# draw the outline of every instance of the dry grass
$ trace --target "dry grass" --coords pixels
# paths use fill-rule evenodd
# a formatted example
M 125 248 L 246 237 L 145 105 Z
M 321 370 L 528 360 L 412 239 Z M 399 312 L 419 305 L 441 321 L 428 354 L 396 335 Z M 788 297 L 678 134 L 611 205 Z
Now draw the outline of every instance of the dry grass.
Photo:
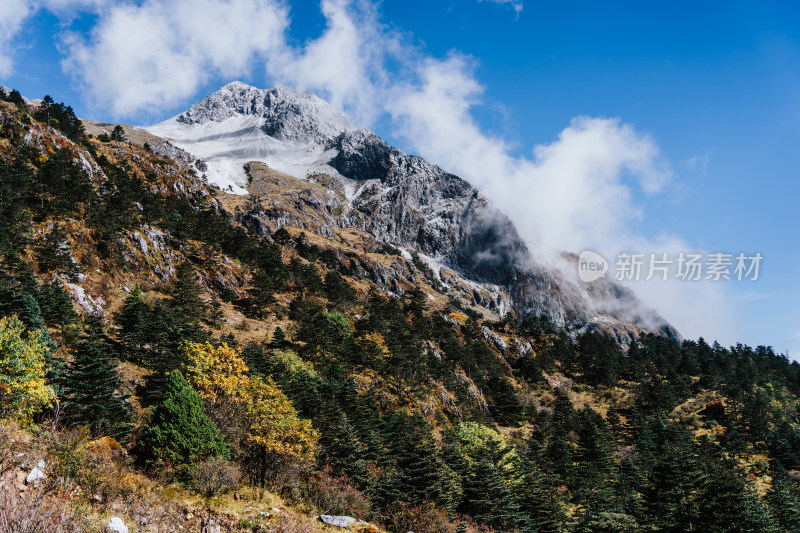
M 61 533 L 83 531 L 87 529 L 88 525 L 85 519 L 73 513 L 69 500 L 60 498 L 38 486 L 20 493 L 15 485 L 6 478 L 0 482 L 0 533 Z

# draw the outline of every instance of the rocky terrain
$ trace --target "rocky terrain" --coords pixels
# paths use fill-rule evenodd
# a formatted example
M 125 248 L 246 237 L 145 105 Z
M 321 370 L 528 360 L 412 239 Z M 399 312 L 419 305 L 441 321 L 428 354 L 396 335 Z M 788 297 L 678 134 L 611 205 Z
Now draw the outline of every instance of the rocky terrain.
M 614 336 L 624 345 L 640 332 L 659 332 L 678 339 L 678 333 L 656 312 L 644 306 L 632 291 L 606 278 L 589 284 L 581 282 L 567 259 L 552 262 L 556 267 L 537 263 L 511 221 L 469 183 L 422 159 L 393 148 L 370 130 L 356 130 L 347 118 L 313 95 L 282 87 L 260 90 L 235 81 L 192 106 L 186 112 L 147 129 L 208 163 L 210 169 L 205 175 L 210 182 L 243 194 L 259 189 L 258 178 L 239 169 L 254 161 L 299 180 L 297 195 L 257 196 L 241 209 L 241 219 L 273 230 L 282 225 L 306 227 L 323 236 L 333 236 L 344 230 L 362 230 L 376 241 L 420 254 L 446 290 L 451 283 L 439 275 L 446 270 L 456 285 L 474 287 L 466 302 L 495 314 L 546 315 L 553 323 L 577 333 L 588 330 L 601 330 Z M 299 214 L 290 221 L 281 213 L 294 211 Z M 322 190 L 310 183 L 321 184 L 320 176 L 325 176 Z

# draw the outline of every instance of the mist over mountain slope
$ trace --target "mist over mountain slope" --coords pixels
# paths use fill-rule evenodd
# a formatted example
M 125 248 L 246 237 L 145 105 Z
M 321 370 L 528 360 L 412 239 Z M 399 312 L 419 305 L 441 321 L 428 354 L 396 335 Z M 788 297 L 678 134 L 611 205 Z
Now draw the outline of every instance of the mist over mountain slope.
M 336 216 L 327 216 L 323 232 L 334 233 L 339 227 L 364 229 L 380 241 L 421 253 L 436 271 L 440 266 L 455 270 L 464 280 L 490 292 L 492 299 L 474 302 L 502 314 L 511 309 L 520 314 L 547 315 L 556 325 L 574 331 L 601 328 L 625 344 L 641 331 L 660 332 L 678 338 L 678 334 L 658 313 L 645 307 L 630 290 L 606 278 L 587 285 L 579 280 L 568 255 L 549 266 L 536 261 L 508 217 L 494 208 L 480 192 L 462 179 L 418 157 L 408 155 L 390 146 L 372 131 L 356 129 L 347 117 L 314 95 L 283 87 L 262 90 L 234 81 L 177 116 L 146 129 L 151 133 L 165 138 L 198 158 L 197 168 L 214 186 L 245 195 L 249 179 L 243 167 L 254 160 L 301 180 L 317 174 L 331 177 L 327 208 Z M 274 227 L 277 218 L 256 207 L 250 215 L 265 226 Z M 342 198 L 331 192 L 339 186 Z

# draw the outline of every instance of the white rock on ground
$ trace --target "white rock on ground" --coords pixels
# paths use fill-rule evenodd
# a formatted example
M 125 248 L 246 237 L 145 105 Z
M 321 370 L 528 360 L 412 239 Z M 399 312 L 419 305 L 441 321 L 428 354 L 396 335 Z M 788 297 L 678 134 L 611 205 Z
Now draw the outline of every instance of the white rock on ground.
M 46 466 L 44 461 L 40 460 L 34 468 L 30 472 L 25 479 L 25 483 L 29 484 L 45 477 L 44 470 Z
M 359 520 L 352 517 L 344 516 L 320 515 L 319 520 L 325 524 L 343 528 L 348 528 Z
M 121 518 L 114 516 L 116 517 L 112 517 L 108 524 L 108 529 L 113 532 L 118 533 L 129 533 L 129 530 Z

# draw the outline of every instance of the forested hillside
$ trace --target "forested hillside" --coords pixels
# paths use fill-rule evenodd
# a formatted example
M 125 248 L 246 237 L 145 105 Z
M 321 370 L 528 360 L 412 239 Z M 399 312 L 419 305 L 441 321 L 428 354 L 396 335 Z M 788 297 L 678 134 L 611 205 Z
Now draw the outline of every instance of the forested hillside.
M 766 347 L 730 346 L 647 335 L 624 347 L 595 330 L 573 338 L 543 317 L 484 314 L 460 292 L 450 291 L 422 261 L 354 230 L 327 236 L 289 225 L 270 231 L 243 215 L 254 207 L 207 185 L 178 159 L 166 158 L 164 147 L 128 142 L 123 127 L 90 138 L 69 107 L 46 98 L 41 106 L 28 108 L 17 92 L 0 95 L 0 477 L 0 531 L 100 531 L 111 516 L 120 516 L 132 531 L 199 531 L 217 524 L 225 531 L 313 531 L 327 527 L 311 517 L 320 514 L 354 516 L 361 531 L 470 532 L 487 531 L 554 532 L 800 532 L 800 365 Z M 41 461 L 44 478 L 26 483 L 21 480 Z M 261 183 L 261 202 L 281 193 Z

